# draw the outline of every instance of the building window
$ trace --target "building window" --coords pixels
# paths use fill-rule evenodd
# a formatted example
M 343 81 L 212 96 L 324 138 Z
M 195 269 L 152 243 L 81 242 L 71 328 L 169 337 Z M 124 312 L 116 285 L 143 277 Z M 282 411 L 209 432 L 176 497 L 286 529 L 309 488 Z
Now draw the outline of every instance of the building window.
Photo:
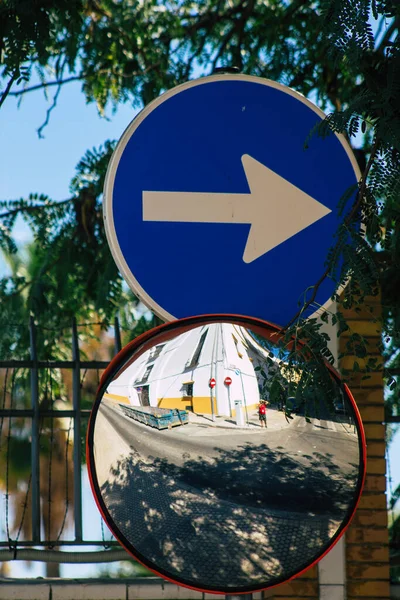
M 143 376 L 138 378 L 135 382 L 136 384 L 139 383 L 143 383 L 147 382 L 154 365 L 150 365 L 148 366 L 147 366 L 143 375 Z
M 139 400 L 141 406 L 150 406 L 149 388 L 148 384 L 147 386 L 140 387 L 142 388 L 137 388 Z M 140 389 L 140 393 L 138 390 Z
M 186 382 L 188 383 L 184 383 L 182 387 L 183 388 L 182 393 L 183 397 L 193 397 L 193 383 L 195 382 Z
M 187 363 L 187 367 L 195 367 L 199 362 L 200 357 L 205 341 L 208 332 L 208 328 L 201 336 L 199 342 L 193 355 L 189 363 Z
M 157 359 L 160 354 L 165 345 L 166 344 L 161 344 L 151 349 L 148 359 L 148 362 Z

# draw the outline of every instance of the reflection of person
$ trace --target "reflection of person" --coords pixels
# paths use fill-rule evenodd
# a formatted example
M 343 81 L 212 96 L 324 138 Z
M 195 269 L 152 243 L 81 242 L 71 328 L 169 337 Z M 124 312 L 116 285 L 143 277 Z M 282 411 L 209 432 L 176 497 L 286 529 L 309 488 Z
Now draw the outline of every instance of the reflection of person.
M 261 427 L 267 427 L 266 416 L 266 401 L 261 399 L 258 407 L 258 411 L 260 423 Z

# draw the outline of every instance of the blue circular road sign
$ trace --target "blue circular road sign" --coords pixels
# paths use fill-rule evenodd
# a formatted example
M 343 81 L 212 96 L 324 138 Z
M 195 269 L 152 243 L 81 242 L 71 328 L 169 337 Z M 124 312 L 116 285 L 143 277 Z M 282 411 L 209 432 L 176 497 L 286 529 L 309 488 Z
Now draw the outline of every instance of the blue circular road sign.
M 348 188 L 357 183 L 360 173 L 350 148 L 343 136 L 333 134 L 324 139 L 315 135 L 305 144 L 311 129 L 326 116 L 306 98 L 286 87 L 271 81 L 244 75 L 214 75 L 181 85 L 163 94 L 139 113 L 123 134 L 112 157 L 106 177 L 104 214 L 107 236 L 114 259 L 130 287 L 151 309 L 165 320 L 200 314 L 227 313 L 258 317 L 283 325 L 294 315 L 304 291 L 319 279 L 325 268 L 324 263 L 338 225 L 337 204 Z M 328 279 L 320 287 L 317 298 L 319 304 L 327 303 L 334 290 L 334 283 Z

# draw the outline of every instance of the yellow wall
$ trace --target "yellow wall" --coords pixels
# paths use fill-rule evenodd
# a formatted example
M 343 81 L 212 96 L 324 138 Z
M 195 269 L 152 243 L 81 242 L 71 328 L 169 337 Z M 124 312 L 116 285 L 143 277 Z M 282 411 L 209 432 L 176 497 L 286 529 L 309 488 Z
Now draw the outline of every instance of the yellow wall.
M 193 397 L 193 410 L 195 413 L 206 414 L 212 414 L 211 405 L 211 400 L 209 395 L 204 397 Z M 217 409 L 216 398 L 213 397 L 213 402 L 214 414 L 217 414 Z
M 192 401 L 191 397 L 175 397 L 170 398 L 158 398 L 158 408 L 165 408 L 187 410 L 187 409 L 191 410 Z
M 358 311 L 340 308 L 347 319 L 349 329 L 340 336 L 339 351 L 344 354 L 339 364 L 343 368 L 352 369 L 355 362 L 362 362 L 352 351 L 353 345 L 348 348 L 349 336 L 356 330 L 368 341 L 368 358 L 373 357 L 377 358 L 377 370 L 369 374 L 370 378 L 362 379 L 366 374 L 366 366 L 360 363 L 360 371 L 350 373 L 348 380 L 349 386 L 358 406 L 364 425 L 367 444 L 367 475 L 363 493 L 354 518 L 346 534 L 347 600 L 357 600 L 363 597 L 384 599 L 390 597 L 389 543 L 387 519 L 385 440 L 385 419 L 383 385 L 383 366 L 380 327 L 375 318 L 379 319 L 381 315 L 381 296 L 366 298 L 364 306 Z
M 212 414 L 210 397 L 208 396 L 203 397 L 197 396 L 193 397 L 182 397 L 162 398 L 158 399 L 158 406 L 161 408 L 175 408 L 183 410 L 191 410 L 195 413 L 202 414 Z M 252 411 L 258 407 L 258 403 L 248 405 L 247 410 Z M 213 398 L 214 402 L 214 414 L 217 415 L 217 407 L 216 398 Z M 236 410 L 232 407 L 232 416 L 236 415 Z M 243 405 L 243 412 L 245 415 L 245 408 Z M 267 410 L 267 418 L 268 416 L 268 408 Z
M 379 318 L 381 313 L 381 302 L 380 295 L 366 299 L 360 310 L 341 308 L 342 315 L 346 317 L 349 328 L 339 338 L 339 351 L 342 355 L 339 366 L 343 368 L 352 369 L 355 361 L 361 362 L 347 346 L 350 334 L 358 332 L 368 340 L 368 357 L 376 357 L 379 366 L 376 371 L 369 373 L 370 378 L 362 379 L 367 374 L 365 366 L 348 376 L 349 387 L 355 399 L 363 420 L 367 444 L 367 475 L 364 490 L 353 520 L 346 532 L 345 544 L 346 556 L 346 578 L 347 600 L 381 600 L 390 598 L 389 547 L 387 520 L 386 480 L 384 407 L 381 335 L 378 323 L 373 318 Z M 319 595 L 317 567 L 313 567 L 299 578 L 263 593 L 263 600 L 278 600 L 319 599 Z
M 158 406 L 161 408 L 174 408 L 186 410 L 193 410 L 193 412 L 203 414 L 211 414 L 211 407 L 210 396 L 204 397 L 184 397 L 166 398 L 162 398 L 158 400 Z M 216 414 L 216 401 L 214 398 L 214 414 Z
M 105 393 L 103 397 L 105 399 L 107 399 L 115 401 L 119 403 L 129 404 L 129 401 L 128 397 L 118 395 L 114 394 Z

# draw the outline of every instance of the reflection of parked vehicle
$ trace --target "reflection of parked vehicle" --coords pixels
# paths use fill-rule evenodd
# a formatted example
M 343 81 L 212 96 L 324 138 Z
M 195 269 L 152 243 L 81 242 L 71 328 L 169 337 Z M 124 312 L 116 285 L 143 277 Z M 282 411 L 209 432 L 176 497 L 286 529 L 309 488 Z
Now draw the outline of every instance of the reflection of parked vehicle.
M 286 411 L 290 412 L 294 414 L 300 414 L 301 410 L 301 406 L 298 406 L 296 402 L 296 398 L 294 397 L 288 397 L 286 401 Z
M 346 412 L 343 400 L 339 399 L 341 400 L 336 401 L 334 405 L 334 409 L 335 413 L 340 414 L 346 414 Z
M 355 426 L 355 421 L 345 404 L 343 399 L 341 398 L 334 402 L 334 411 L 337 420 L 343 424 L 346 424 Z
M 154 428 L 160 429 L 170 429 L 173 427 L 189 423 L 188 422 L 188 411 L 177 409 L 170 409 L 146 406 L 135 407 L 124 404 L 119 404 L 120 407 L 125 415 L 134 420 Z

